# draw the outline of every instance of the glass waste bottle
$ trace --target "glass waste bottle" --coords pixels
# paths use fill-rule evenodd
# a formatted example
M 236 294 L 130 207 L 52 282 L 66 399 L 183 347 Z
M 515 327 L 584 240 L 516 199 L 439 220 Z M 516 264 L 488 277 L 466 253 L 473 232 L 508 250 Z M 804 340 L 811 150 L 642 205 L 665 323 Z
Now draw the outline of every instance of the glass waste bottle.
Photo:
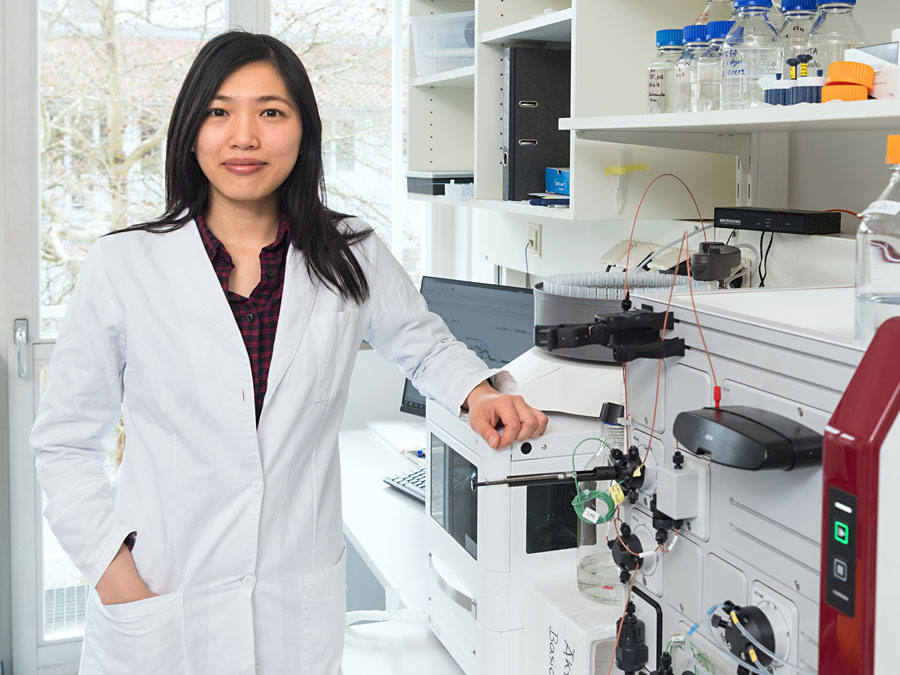
M 709 40 L 709 46 L 697 62 L 698 74 L 698 85 L 697 111 L 720 110 L 722 102 L 721 87 L 722 63 L 722 48 L 725 37 L 735 23 L 727 20 L 710 22 L 707 26 L 707 36 Z
M 783 59 L 794 58 L 807 51 L 810 32 L 817 18 L 817 0 L 783 0 L 782 5 L 784 16 L 784 22 L 779 33 L 779 37 L 783 50 Z M 783 79 L 790 79 L 790 68 L 786 63 L 783 67 Z
M 683 50 L 683 29 L 665 29 L 657 31 L 656 40 L 658 55 L 648 66 L 648 113 L 652 114 L 668 112 L 674 109 L 673 103 L 674 95 L 674 67 Z
M 675 65 L 675 112 L 689 112 L 696 111 L 696 105 L 698 90 L 698 71 L 697 66 L 700 56 L 706 51 L 708 44 L 706 36 L 707 25 L 686 25 L 683 30 L 684 42 L 684 50 Z
M 856 338 L 869 342 L 882 322 L 891 317 L 900 315 L 900 135 L 888 136 L 886 161 L 890 168 L 891 174 L 887 189 L 865 210 L 857 236 L 855 318 Z
M 611 520 L 594 524 L 588 521 L 593 519 L 591 513 L 586 509 L 584 515 L 577 520 L 577 585 L 580 592 L 593 600 L 619 605 L 624 602 L 624 586 L 620 579 L 620 569 L 613 560 L 607 541 L 615 537 Z M 600 437 L 611 447 L 624 450 L 624 428 L 617 424 L 603 424 L 604 430 Z M 583 481 L 578 484 L 579 494 L 584 494 L 585 490 L 605 492 L 611 484 L 594 481 Z M 584 468 L 608 464 L 608 449 L 602 445 Z M 610 505 L 598 498 L 589 501 L 585 506 L 603 518 L 609 511 Z M 612 406 L 621 410 L 620 406 Z
M 865 45 L 866 39 L 863 31 L 852 14 L 857 0 L 818 0 L 819 14 L 809 34 L 809 52 L 814 58 L 809 64 L 809 71 L 814 73 L 820 68 L 826 77 L 831 63 L 844 60 L 844 50 Z
M 734 25 L 724 40 L 722 67 L 722 109 L 737 109 L 757 107 L 764 104 L 764 90 L 759 84 L 760 78 L 782 72 L 782 50 L 777 33 L 768 18 L 768 13 L 772 6 L 772 0 L 734 0 L 737 13 Z
M 693 23 L 698 24 L 707 24 L 714 21 L 729 20 L 734 12 L 734 4 L 733 0 L 709 0 L 705 8 Z

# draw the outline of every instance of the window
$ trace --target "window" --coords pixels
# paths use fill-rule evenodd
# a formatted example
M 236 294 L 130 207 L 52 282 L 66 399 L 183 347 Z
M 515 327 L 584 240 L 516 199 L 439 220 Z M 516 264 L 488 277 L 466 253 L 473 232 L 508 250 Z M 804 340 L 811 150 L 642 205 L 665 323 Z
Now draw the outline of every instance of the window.
M 86 252 L 97 238 L 108 231 L 153 218 L 162 212 L 165 204 L 163 156 L 168 120 L 178 88 L 195 54 L 209 37 L 225 29 L 224 4 L 221 0 L 191 3 L 169 0 L 139 2 L 132 0 L 45 0 L 40 3 L 40 132 L 41 232 L 40 269 L 41 335 L 56 335 Z M 87 584 L 80 572 L 72 565 L 44 520 L 41 540 L 43 591 L 43 641 L 78 637 L 83 629 Z M 108 442 L 107 473 L 114 474 L 121 461 L 125 440 L 122 420 Z

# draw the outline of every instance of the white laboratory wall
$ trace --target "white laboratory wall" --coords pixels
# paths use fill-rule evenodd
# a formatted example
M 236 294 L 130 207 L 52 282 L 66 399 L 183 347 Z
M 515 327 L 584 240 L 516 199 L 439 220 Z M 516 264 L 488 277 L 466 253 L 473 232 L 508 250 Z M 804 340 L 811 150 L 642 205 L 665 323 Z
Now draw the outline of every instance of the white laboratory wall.
M 358 353 L 348 390 L 348 399 L 341 429 L 358 429 L 365 428 L 368 421 L 377 420 L 391 421 L 412 419 L 409 414 L 400 412 L 400 406 L 405 379 L 398 367 L 380 356 L 372 349 L 365 345 Z

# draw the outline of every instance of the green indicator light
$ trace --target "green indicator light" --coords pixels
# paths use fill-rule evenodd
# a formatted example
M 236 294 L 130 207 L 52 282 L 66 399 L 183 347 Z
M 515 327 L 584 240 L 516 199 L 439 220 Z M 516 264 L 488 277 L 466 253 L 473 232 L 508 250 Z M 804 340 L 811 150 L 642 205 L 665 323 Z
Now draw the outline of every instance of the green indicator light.
M 849 544 L 849 529 L 848 525 L 840 521 L 835 521 L 834 534 L 835 539 L 839 542 L 846 545 Z

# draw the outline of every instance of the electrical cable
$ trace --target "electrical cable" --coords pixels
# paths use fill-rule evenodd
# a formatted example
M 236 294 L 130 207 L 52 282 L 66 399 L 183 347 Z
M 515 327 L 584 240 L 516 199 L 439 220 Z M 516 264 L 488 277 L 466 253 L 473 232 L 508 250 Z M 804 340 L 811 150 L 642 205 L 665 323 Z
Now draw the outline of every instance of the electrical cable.
M 862 215 L 850 210 L 842 209 L 826 209 L 825 212 L 839 212 L 848 214 L 853 216 L 859 219 L 862 219 Z
M 733 229 L 731 233 L 729 235 L 725 243 L 726 247 L 730 242 L 732 238 L 733 238 L 737 231 L 736 229 Z
M 531 287 L 529 276 L 528 255 L 528 249 L 531 245 L 531 241 L 527 241 L 525 248 L 525 261 L 526 283 L 526 287 L 530 289 Z
M 691 282 L 691 274 L 689 258 L 688 259 L 687 267 L 688 285 L 690 293 L 692 307 L 697 327 L 709 364 L 714 386 L 713 392 L 715 408 L 719 409 L 721 400 L 721 389 L 717 382 L 715 371 L 699 319 L 692 287 Z
M 592 490 L 579 491 L 578 480 L 574 476 L 577 472 L 575 464 L 575 459 L 578 448 L 586 442 L 591 441 L 597 441 L 611 451 L 611 446 L 605 441 L 599 438 L 585 438 L 575 446 L 572 455 L 573 480 L 575 484 L 576 496 L 571 502 L 577 516 L 581 520 L 592 525 L 608 522 L 615 514 L 618 505 L 610 493 L 613 481 L 607 489 L 602 491 Z M 606 514 L 599 514 L 596 521 L 584 516 L 585 505 L 594 500 L 599 500 L 606 506 L 607 510 Z M 620 481 L 615 485 L 620 485 L 625 481 Z M 591 459 L 597 454 L 596 452 Z
M 772 232 L 770 236 L 768 245 L 765 252 L 763 259 L 763 263 L 765 270 L 763 274 L 763 283 L 768 275 L 768 258 L 770 249 L 771 249 L 774 238 L 774 232 Z M 760 248 L 760 254 L 762 251 Z
M 774 231 L 770 233 L 769 243 L 764 255 L 762 254 L 763 250 L 765 231 L 760 233 L 760 243 L 759 248 L 760 256 L 758 268 L 758 273 L 760 281 L 759 288 L 764 288 L 768 270 L 767 263 L 769 251 L 771 248 L 774 237 Z
M 667 176 L 675 179 L 681 183 L 688 192 L 695 206 L 700 224 L 701 229 L 704 235 L 704 240 L 707 240 L 706 233 L 706 227 L 702 218 L 699 207 L 690 189 L 682 179 L 675 175 L 670 173 L 665 173 L 657 175 L 648 185 L 643 193 L 636 210 L 631 230 L 626 257 L 624 285 L 625 297 L 628 297 L 628 274 L 630 262 L 630 255 L 637 219 L 644 199 L 652 186 L 660 179 Z
M 664 245 L 652 252 L 633 269 L 638 270 L 642 268 L 657 257 L 661 253 L 673 247 L 683 241 L 683 234 L 682 236 L 665 245 Z M 688 234 L 688 238 L 695 236 L 695 235 L 703 232 L 701 228 L 697 228 L 689 233 Z

